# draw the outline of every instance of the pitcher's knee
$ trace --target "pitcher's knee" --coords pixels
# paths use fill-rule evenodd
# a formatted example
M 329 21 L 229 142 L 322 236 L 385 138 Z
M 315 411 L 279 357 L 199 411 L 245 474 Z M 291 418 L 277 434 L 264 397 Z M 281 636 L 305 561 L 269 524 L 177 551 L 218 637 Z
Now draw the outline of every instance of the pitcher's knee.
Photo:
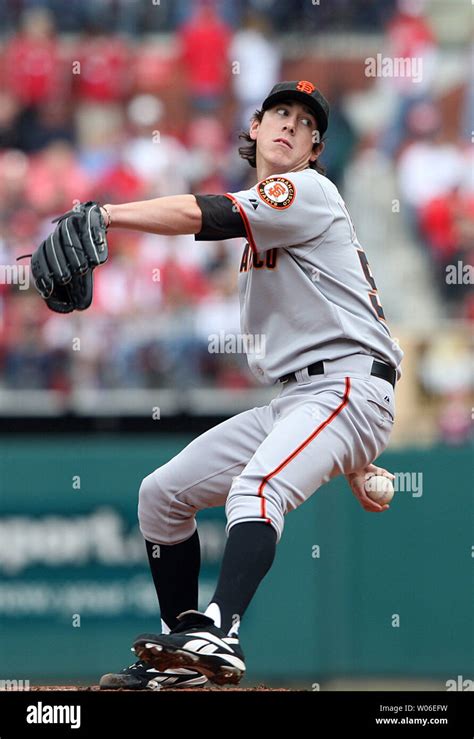
M 260 483 L 255 485 L 255 481 L 248 481 L 241 477 L 235 478 L 227 499 L 225 509 L 227 518 L 226 533 L 228 534 L 230 529 L 234 524 L 246 521 L 259 521 L 270 523 L 275 529 L 277 533 L 277 543 L 280 541 L 284 526 L 284 507 L 281 498 L 271 485 L 266 485 L 264 489 L 260 491 Z
M 146 540 L 160 544 L 176 544 L 189 538 L 197 528 L 194 517 L 195 511 L 190 507 L 184 506 L 178 502 L 175 506 L 175 496 L 168 486 L 165 486 L 162 482 L 159 468 L 143 479 L 139 489 L 138 516 L 140 531 Z

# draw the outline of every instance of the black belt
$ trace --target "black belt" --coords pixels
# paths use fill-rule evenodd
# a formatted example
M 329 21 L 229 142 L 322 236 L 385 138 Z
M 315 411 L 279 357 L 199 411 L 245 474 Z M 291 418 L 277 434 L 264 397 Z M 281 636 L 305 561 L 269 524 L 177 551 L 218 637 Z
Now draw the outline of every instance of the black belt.
M 395 388 L 396 376 L 396 369 L 387 364 L 374 359 L 370 374 L 373 376 L 378 377 L 387 381 Z M 313 375 L 324 374 L 324 363 L 322 360 L 311 365 L 307 368 L 309 375 Z M 281 377 L 279 381 L 283 383 L 292 380 L 297 380 L 296 373 L 290 373 Z

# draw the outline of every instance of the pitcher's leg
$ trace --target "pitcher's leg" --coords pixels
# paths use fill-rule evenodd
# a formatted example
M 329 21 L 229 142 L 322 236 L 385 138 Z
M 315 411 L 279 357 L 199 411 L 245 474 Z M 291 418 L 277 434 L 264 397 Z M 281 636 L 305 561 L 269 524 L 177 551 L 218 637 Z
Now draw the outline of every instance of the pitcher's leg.
M 276 551 L 277 533 L 274 527 L 267 523 L 256 521 L 243 521 L 232 527 L 229 532 L 217 586 L 210 603 L 205 612 L 227 635 L 238 634 L 241 619 L 261 582 L 273 564 Z
M 206 611 L 226 633 L 237 632 L 239 623 L 252 597 L 273 561 L 275 547 L 282 535 L 284 515 L 304 502 L 324 483 L 337 474 L 343 474 L 373 460 L 383 448 L 384 433 L 388 442 L 389 431 L 384 432 L 380 425 L 378 413 L 368 404 L 360 383 L 354 382 L 355 387 L 351 392 L 351 380 L 347 378 L 328 391 L 295 398 L 293 408 L 274 427 L 272 431 L 259 447 L 240 475 L 235 478 L 226 503 L 228 539 L 218 587 Z M 267 534 L 269 524 L 275 533 L 275 541 Z
M 293 407 L 274 426 L 272 431 L 259 447 L 243 471 L 234 480 L 226 502 L 227 530 L 240 521 L 256 520 L 267 521 L 277 529 L 279 541 L 283 532 L 284 515 L 302 504 L 323 484 L 335 476 L 357 469 L 374 460 L 383 450 L 388 440 L 391 427 L 380 425 L 379 416 L 372 403 L 367 401 L 368 395 L 363 381 L 351 378 L 336 380 L 335 387 L 316 393 L 308 392 L 307 397 L 296 397 Z
M 201 561 L 200 542 L 197 528 L 189 539 L 174 545 L 159 545 L 145 540 L 146 551 L 155 589 L 160 606 L 162 633 L 168 633 L 177 623 L 177 614 L 190 608 L 198 609 L 198 581 Z
M 195 520 L 195 513 L 203 508 L 224 505 L 234 476 L 239 474 L 271 427 L 270 422 L 270 411 L 265 407 L 247 411 L 228 420 L 198 437 L 174 458 L 145 478 L 140 488 L 139 505 L 139 515 L 140 527 L 145 539 L 149 563 L 160 606 L 163 632 L 167 632 L 177 624 L 176 617 L 181 611 L 198 608 L 198 578 L 200 566 L 200 553 L 199 538 Z

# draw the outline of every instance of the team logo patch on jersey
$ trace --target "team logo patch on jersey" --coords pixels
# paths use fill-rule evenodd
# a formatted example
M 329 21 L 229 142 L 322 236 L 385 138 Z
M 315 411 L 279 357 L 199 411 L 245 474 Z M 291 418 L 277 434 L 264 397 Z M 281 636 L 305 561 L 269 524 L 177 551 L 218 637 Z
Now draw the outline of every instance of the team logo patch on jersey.
M 258 194 L 262 200 L 273 208 L 282 209 L 287 208 L 293 203 L 296 192 L 293 183 L 289 180 L 283 177 L 271 177 L 259 183 L 258 188 Z

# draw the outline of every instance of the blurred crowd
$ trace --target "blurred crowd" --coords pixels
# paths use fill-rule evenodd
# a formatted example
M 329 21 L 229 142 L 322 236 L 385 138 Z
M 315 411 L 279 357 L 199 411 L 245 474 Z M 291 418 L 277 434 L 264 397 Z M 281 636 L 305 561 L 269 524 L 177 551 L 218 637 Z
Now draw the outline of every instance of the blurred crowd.
M 0 27 L 8 33 L 16 31 L 23 11 L 32 8 L 46 8 L 54 14 L 56 25 L 60 33 L 79 33 L 89 25 L 93 25 L 105 33 L 122 33 L 134 37 L 145 33 L 176 32 L 189 20 L 198 4 L 205 4 L 200 0 L 119 0 L 31 0 L 0 0 Z M 231 28 L 236 29 L 241 26 L 248 11 L 266 15 L 275 31 L 316 32 L 337 29 L 376 31 L 382 28 L 395 5 L 395 0 L 332 0 L 326 3 L 319 0 L 212 0 L 207 4 L 215 6 L 220 16 Z M 314 13 L 314 6 L 318 6 L 318 12 Z
M 399 11 L 391 20 L 386 29 L 387 54 L 394 59 L 414 59 L 419 68 L 419 79 L 414 83 L 418 73 L 415 64 L 408 75 L 401 74 L 386 78 L 385 83 L 394 102 L 391 122 L 381 134 L 381 149 L 395 165 L 402 208 L 413 236 L 427 252 L 433 273 L 433 281 L 445 306 L 447 316 L 474 318 L 471 281 L 449 280 L 450 268 L 461 262 L 463 266 L 473 265 L 474 251 L 474 159 L 472 145 L 472 122 L 474 118 L 474 82 L 472 74 L 467 76 L 467 83 L 463 91 L 458 125 L 453 127 L 452 122 L 443 120 L 443 114 L 450 112 L 446 105 L 442 110 L 434 93 L 435 84 L 441 72 L 440 50 L 433 30 L 421 11 L 424 6 L 423 0 L 399 0 Z M 474 44 L 464 58 L 466 69 L 472 68 Z
M 407 227 L 429 257 L 434 281 L 449 316 L 473 319 L 474 307 L 469 280 L 446 281 L 447 267 L 473 263 L 474 189 L 470 115 L 474 104 L 472 84 L 463 91 L 464 112 L 457 136 L 446 137 L 441 111 L 433 94 L 439 52 L 435 35 L 421 9 L 420 1 L 333 0 L 310 13 L 308 0 L 289 3 L 275 0 L 163 0 L 145 4 L 136 0 L 0 0 L 0 26 L 4 32 L 0 50 L 0 266 L 17 264 L 16 257 L 31 253 L 52 228 L 50 220 L 80 201 L 125 202 L 185 192 L 227 192 L 254 184 L 255 171 L 237 156 L 238 136 L 273 85 L 282 78 L 285 68 L 280 31 L 316 32 L 345 29 L 384 32 L 387 55 L 424 58 L 423 84 L 415 85 L 408 77 L 384 79 L 394 111 L 374 142 L 396 171 Z M 4 279 L 0 284 L 0 385 L 4 387 L 69 390 L 75 385 L 102 388 L 215 385 L 229 388 L 253 385 L 243 356 L 232 354 L 211 355 L 208 350 L 210 334 L 239 332 L 236 278 L 242 241 L 197 245 L 191 237 L 164 237 L 112 230 L 110 236 L 111 261 L 95 273 L 95 300 L 86 315 L 60 316 L 47 311 L 33 289 L 23 290 Z M 344 86 L 325 91 L 331 102 L 331 140 L 322 159 L 330 178 L 343 190 L 345 168 L 367 143 L 344 112 Z M 169 32 L 160 42 L 147 33 Z M 77 337 L 81 339 L 77 355 L 71 350 Z

